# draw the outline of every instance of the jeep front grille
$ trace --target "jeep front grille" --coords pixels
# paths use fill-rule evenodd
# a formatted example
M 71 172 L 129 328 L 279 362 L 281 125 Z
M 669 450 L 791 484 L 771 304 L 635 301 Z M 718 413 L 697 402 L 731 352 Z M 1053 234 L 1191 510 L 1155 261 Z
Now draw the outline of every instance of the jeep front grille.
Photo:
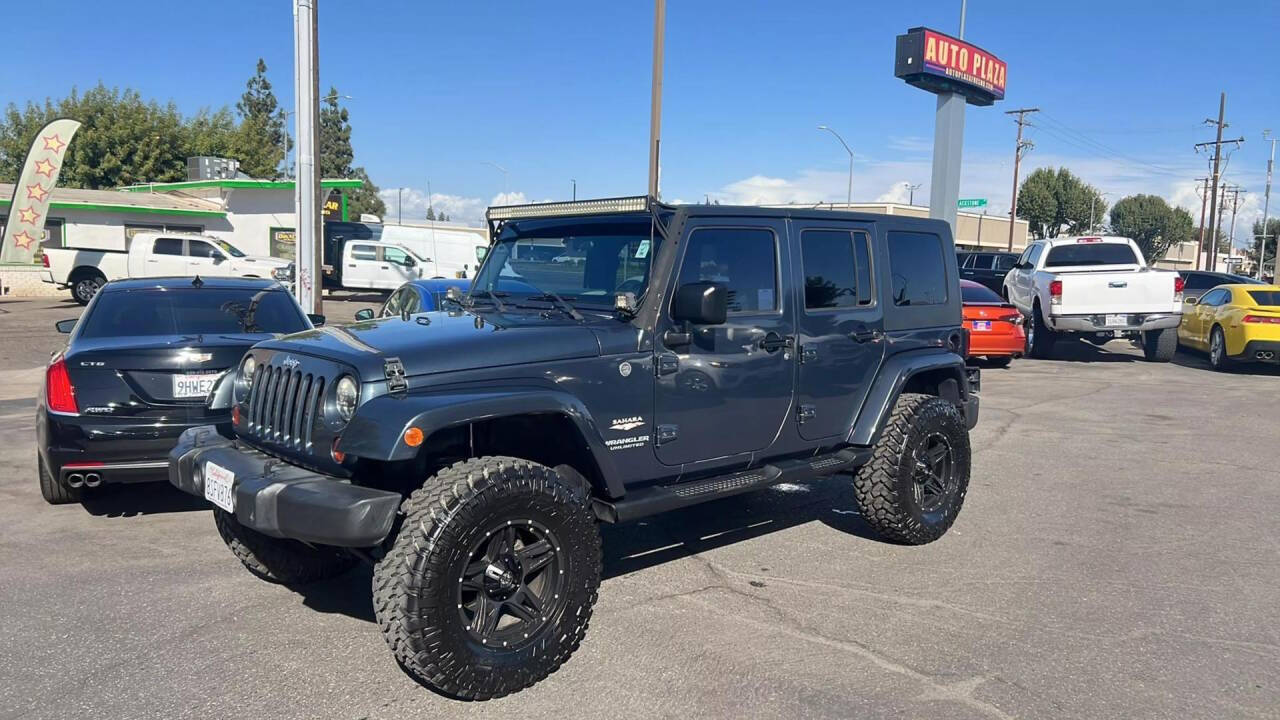
M 325 377 L 272 365 L 260 366 L 256 374 L 247 400 L 249 433 L 263 441 L 299 450 L 309 450 L 312 444 L 312 427 L 322 408 Z

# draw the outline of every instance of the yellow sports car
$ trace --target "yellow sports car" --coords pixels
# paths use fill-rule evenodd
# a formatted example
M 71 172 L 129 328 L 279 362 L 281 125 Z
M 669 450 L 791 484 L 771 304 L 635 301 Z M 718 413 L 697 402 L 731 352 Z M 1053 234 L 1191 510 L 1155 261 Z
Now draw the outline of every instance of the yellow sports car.
M 1225 284 L 1206 292 L 1197 300 L 1189 298 L 1185 301 L 1184 312 L 1178 331 L 1178 341 L 1180 345 L 1208 352 L 1213 369 L 1222 370 L 1231 362 L 1253 362 L 1280 363 L 1280 286 L 1256 284 Z

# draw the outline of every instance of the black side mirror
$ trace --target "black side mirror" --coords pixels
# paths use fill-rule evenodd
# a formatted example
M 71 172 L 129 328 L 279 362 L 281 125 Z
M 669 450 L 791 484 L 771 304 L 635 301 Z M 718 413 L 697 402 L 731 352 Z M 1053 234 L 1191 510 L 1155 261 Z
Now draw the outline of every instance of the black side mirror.
M 325 315 L 320 314 L 308 313 L 307 316 L 308 318 L 315 327 L 319 327 L 324 325 L 326 320 Z
M 214 252 L 211 256 L 212 260 L 216 265 L 226 260 L 226 256 L 218 252 Z
M 55 327 L 58 333 L 67 334 L 71 333 L 79 319 L 66 319 L 55 322 Z
M 369 308 L 365 308 L 356 312 L 354 317 L 358 321 L 372 320 L 375 316 L 374 310 Z
M 672 315 L 675 320 L 693 325 L 715 325 L 722 324 L 727 320 L 728 292 L 724 284 L 712 282 L 693 282 L 679 287 L 674 298 L 672 309 Z

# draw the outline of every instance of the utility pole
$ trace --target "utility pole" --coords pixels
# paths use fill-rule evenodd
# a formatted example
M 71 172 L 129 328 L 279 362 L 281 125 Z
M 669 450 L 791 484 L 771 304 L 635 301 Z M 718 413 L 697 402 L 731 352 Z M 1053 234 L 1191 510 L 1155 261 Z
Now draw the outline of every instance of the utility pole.
M 659 187 L 661 112 L 664 54 L 665 16 L 665 0 L 655 0 L 655 16 L 652 72 L 648 191 L 649 196 L 656 199 L 659 195 Z
M 300 306 L 312 313 L 323 313 L 320 269 L 322 260 L 320 197 L 318 116 L 319 112 L 318 77 L 317 0 L 294 0 L 294 28 L 295 70 L 294 83 L 297 150 L 296 156 L 297 176 L 295 181 L 296 257 L 296 292 Z
M 1202 204 L 1199 223 L 1197 250 L 1194 266 L 1196 270 L 1201 270 L 1201 259 L 1204 247 L 1205 219 L 1206 206 L 1209 194 L 1208 187 L 1209 177 L 1195 179 L 1201 186 L 1198 191 L 1202 198 Z
M 1269 202 L 1272 180 L 1272 174 L 1276 142 L 1276 138 L 1271 138 L 1271 147 L 1269 159 L 1267 165 L 1266 186 L 1264 200 L 1264 208 L 1262 224 L 1262 236 L 1259 242 L 1256 279 L 1262 280 L 1264 267 L 1267 244 L 1269 209 Z M 1270 131 L 1265 129 L 1263 135 L 1264 140 L 1268 138 Z M 1280 257 L 1280 247 L 1278 245 L 1276 255 Z M 1280 244 L 1280 234 L 1276 241 Z
M 1035 146 L 1030 140 L 1024 141 L 1022 137 L 1023 128 L 1026 123 L 1025 116 L 1029 113 L 1039 112 L 1039 108 L 1021 108 L 1016 110 L 1006 111 L 1005 114 L 1017 116 L 1017 137 L 1015 145 L 1015 160 L 1013 172 L 1013 185 L 1011 205 L 1009 213 L 1010 219 L 1007 251 L 1012 252 L 1014 233 L 1016 222 L 1016 209 L 1018 189 L 1018 183 L 1020 160 L 1024 153 Z
M 1205 124 L 1216 124 L 1216 139 L 1212 142 L 1199 143 L 1194 146 L 1197 151 L 1202 147 L 1212 145 L 1214 149 L 1212 177 L 1212 183 L 1210 192 L 1209 227 L 1216 229 L 1220 224 L 1217 202 L 1220 177 L 1221 147 L 1225 141 L 1239 145 L 1245 138 L 1223 141 L 1222 136 L 1223 131 L 1228 125 L 1225 121 L 1225 91 L 1220 94 L 1220 107 L 1217 121 L 1206 119 Z M 1211 271 L 1216 271 L 1217 237 L 1216 232 L 1212 231 L 1214 236 L 1209 246 L 1207 269 Z
M 576 179 L 571 179 L 572 187 L 572 200 L 576 202 Z
M 922 187 L 922 184 L 913 184 L 909 183 L 905 183 L 909 192 L 909 205 L 914 205 L 914 192 L 918 189 Z
M 1226 193 L 1232 193 L 1231 210 L 1231 218 L 1230 229 L 1228 235 L 1228 258 L 1233 257 L 1234 243 L 1234 233 L 1236 217 L 1240 202 L 1240 195 L 1243 191 L 1238 185 L 1233 186 L 1229 189 L 1224 185 L 1223 203 L 1226 203 Z

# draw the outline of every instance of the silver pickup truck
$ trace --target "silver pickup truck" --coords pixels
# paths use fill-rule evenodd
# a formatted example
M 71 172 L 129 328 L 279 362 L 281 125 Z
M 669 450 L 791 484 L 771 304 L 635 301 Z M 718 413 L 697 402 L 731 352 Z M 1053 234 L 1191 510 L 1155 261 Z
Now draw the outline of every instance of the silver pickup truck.
M 1181 319 L 1183 280 L 1178 274 L 1148 267 L 1138 246 L 1130 239 L 1121 237 L 1091 236 L 1042 239 L 1030 243 L 1004 281 L 1004 296 L 1027 318 L 1028 354 L 1039 358 L 1050 357 L 1057 340 L 1072 333 L 1098 344 L 1122 336 L 1139 341 L 1148 360 L 1168 363 L 1176 352 L 1176 332 Z

